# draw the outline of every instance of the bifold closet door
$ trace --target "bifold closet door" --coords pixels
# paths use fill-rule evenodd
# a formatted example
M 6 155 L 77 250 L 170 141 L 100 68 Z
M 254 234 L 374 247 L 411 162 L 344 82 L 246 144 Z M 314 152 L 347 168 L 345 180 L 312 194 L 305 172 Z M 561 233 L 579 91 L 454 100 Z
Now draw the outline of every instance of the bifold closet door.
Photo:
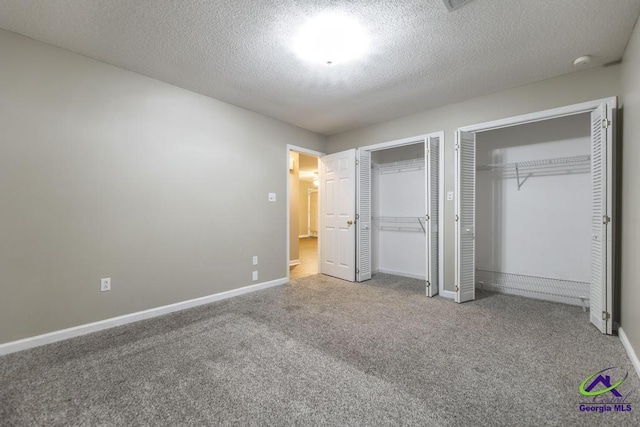
M 475 299 L 475 210 L 476 176 L 476 147 L 475 134 L 470 132 L 458 131 L 456 136 L 455 159 L 456 198 L 455 220 L 456 224 L 455 229 L 455 301 L 461 303 Z
M 608 103 L 602 105 L 591 113 L 591 145 L 592 209 L 591 269 L 592 273 L 590 288 L 590 321 L 603 333 L 612 334 L 612 287 L 613 279 L 612 274 L 613 236 L 611 223 L 613 204 L 613 114 L 615 105 Z
M 357 233 L 356 268 L 356 281 L 360 282 L 371 279 L 372 273 L 372 264 L 371 260 L 372 256 L 372 238 L 371 234 L 372 218 L 371 175 L 371 151 L 357 149 L 356 173 L 357 177 L 357 189 L 356 193 L 357 201 L 356 227 Z
M 346 151 L 321 157 L 320 178 L 321 220 L 320 243 L 321 258 L 320 273 L 354 282 L 355 278 L 355 225 L 356 158 L 356 149 Z
M 439 293 L 439 220 L 440 214 L 439 210 L 440 202 L 440 148 L 441 142 L 439 137 L 429 137 L 425 142 L 425 165 L 426 213 L 425 220 L 426 242 L 426 263 L 427 267 L 426 276 L 426 296 L 433 297 Z

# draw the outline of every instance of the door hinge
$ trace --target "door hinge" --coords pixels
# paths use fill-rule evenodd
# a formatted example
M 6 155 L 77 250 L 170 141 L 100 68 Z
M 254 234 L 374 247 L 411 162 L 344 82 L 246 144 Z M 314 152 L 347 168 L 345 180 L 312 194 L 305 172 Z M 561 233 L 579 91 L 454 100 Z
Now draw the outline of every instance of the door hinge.
M 458 222 L 459 220 L 459 215 L 455 215 L 455 221 Z
M 603 311 L 602 314 L 602 320 L 606 321 L 610 319 L 610 313 L 608 312 Z
M 356 269 L 356 273 L 358 273 L 359 275 L 360 271 L 359 269 L 358 269 Z
M 603 119 L 602 120 L 602 128 L 607 129 L 611 124 L 610 120 L 609 120 L 605 118 Z
M 611 218 L 609 216 L 605 215 L 603 217 L 603 224 L 607 225 L 608 224 L 611 222 Z
M 358 165 L 359 165 L 359 161 L 360 160 L 356 159 L 355 164 Z
M 460 146 L 461 145 L 457 144 L 456 143 L 455 148 L 456 151 L 459 150 Z
M 359 219 L 359 214 L 356 214 L 355 216 L 356 220 Z
M 430 287 L 431 284 L 430 281 L 426 281 L 426 287 Z
M 455 286 L 454 290 L 456 291 L 454 292 L 459 292 L 459 286 Z
M 425 217 L 425 221 L 429 221 L 430 219 L 430 215 L 426 214 Z

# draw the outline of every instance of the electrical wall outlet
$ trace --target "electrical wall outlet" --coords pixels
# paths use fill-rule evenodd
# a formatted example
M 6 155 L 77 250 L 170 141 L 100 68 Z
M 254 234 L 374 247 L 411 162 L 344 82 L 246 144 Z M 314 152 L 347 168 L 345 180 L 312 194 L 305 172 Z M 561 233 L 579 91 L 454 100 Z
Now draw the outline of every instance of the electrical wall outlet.
M 268 193 L 268 201 L 273 202 L 277 201 L 276 200 L 276 193 Z
M 258 271 L 253 271 L 252 274 L 252 279 L 253 281 L 257 281 L 258 279 Z
M 448 193 L 447 191 L 447 201 L 453 201 L 454 199 L 454 193 L 453 191 L 449 191 Z
M 254 266 L 257 265 L 258 265 L 258 256 L 253 256 L 252 263 Z
M 109 278 L 102 278 L 100 282 L 100 291 L 103 292 L 110 291 L 111 289 L 111 279 Z

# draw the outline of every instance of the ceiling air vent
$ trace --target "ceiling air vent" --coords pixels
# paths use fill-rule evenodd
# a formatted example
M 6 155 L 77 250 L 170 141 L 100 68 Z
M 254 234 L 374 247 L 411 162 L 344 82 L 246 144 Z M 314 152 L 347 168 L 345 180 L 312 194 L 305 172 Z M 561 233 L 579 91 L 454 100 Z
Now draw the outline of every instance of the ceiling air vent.
M 472 1 L 474 0 L 444 0 L 445 5 L 448 9 L 449 11 L 453 11 L 458 9 L 466 5 Z

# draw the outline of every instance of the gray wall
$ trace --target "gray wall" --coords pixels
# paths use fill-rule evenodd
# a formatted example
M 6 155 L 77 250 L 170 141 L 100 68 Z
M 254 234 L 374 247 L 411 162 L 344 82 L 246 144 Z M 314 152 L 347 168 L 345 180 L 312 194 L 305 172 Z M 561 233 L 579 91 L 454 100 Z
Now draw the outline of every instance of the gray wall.
M 619 91 L 620 65 L 603 68 L 598 68 L 570 74 L 515 88 L 430 110 L 398 119 L 335 135 L 329 137 L 327 147 L 328 153 L 333 153 L 352 148 L 433 132 L 445 130 L 445 177 L 444 188 L 445 192 L 454 190 L 454 173 L 453 175 L 455 132 L 459 127 L 543 110 L 618 95 Z M 444 282 L 444 289 L 454 291 L 454 201 L 445 201 L 444 217 Z
M 389 163 L 424 158 L 425 156 L 425 150 L 424 143 L 415 144 L 398 147 L 375 151 L 372 152 L 372 162 L 378 164 Z
M 623 109 L 622 183 L 622 237 L 621 241 L 622 275 L 621 326 L 628 337 L 635 351 L 636 355 L 640 355 L 640 266 L 638 262 L 640 254 L 640 182 L 640 115 L 640 25 L 636 24 L 631 40 L 628 46 L 623 60 L 621 86 Z
M 0 343 L 250 285 L 253 255 L 259 255 L 259 283 L 286 277 L 286 143 L 324 151 L 324 137 L 194 93 L 4 31 L 0 30 L 0 307 Z M 99 293 L 99 278 L 112 277 L 112 292 Z M 268 203 L 267 192 L 277 192 L 277 203 Z

